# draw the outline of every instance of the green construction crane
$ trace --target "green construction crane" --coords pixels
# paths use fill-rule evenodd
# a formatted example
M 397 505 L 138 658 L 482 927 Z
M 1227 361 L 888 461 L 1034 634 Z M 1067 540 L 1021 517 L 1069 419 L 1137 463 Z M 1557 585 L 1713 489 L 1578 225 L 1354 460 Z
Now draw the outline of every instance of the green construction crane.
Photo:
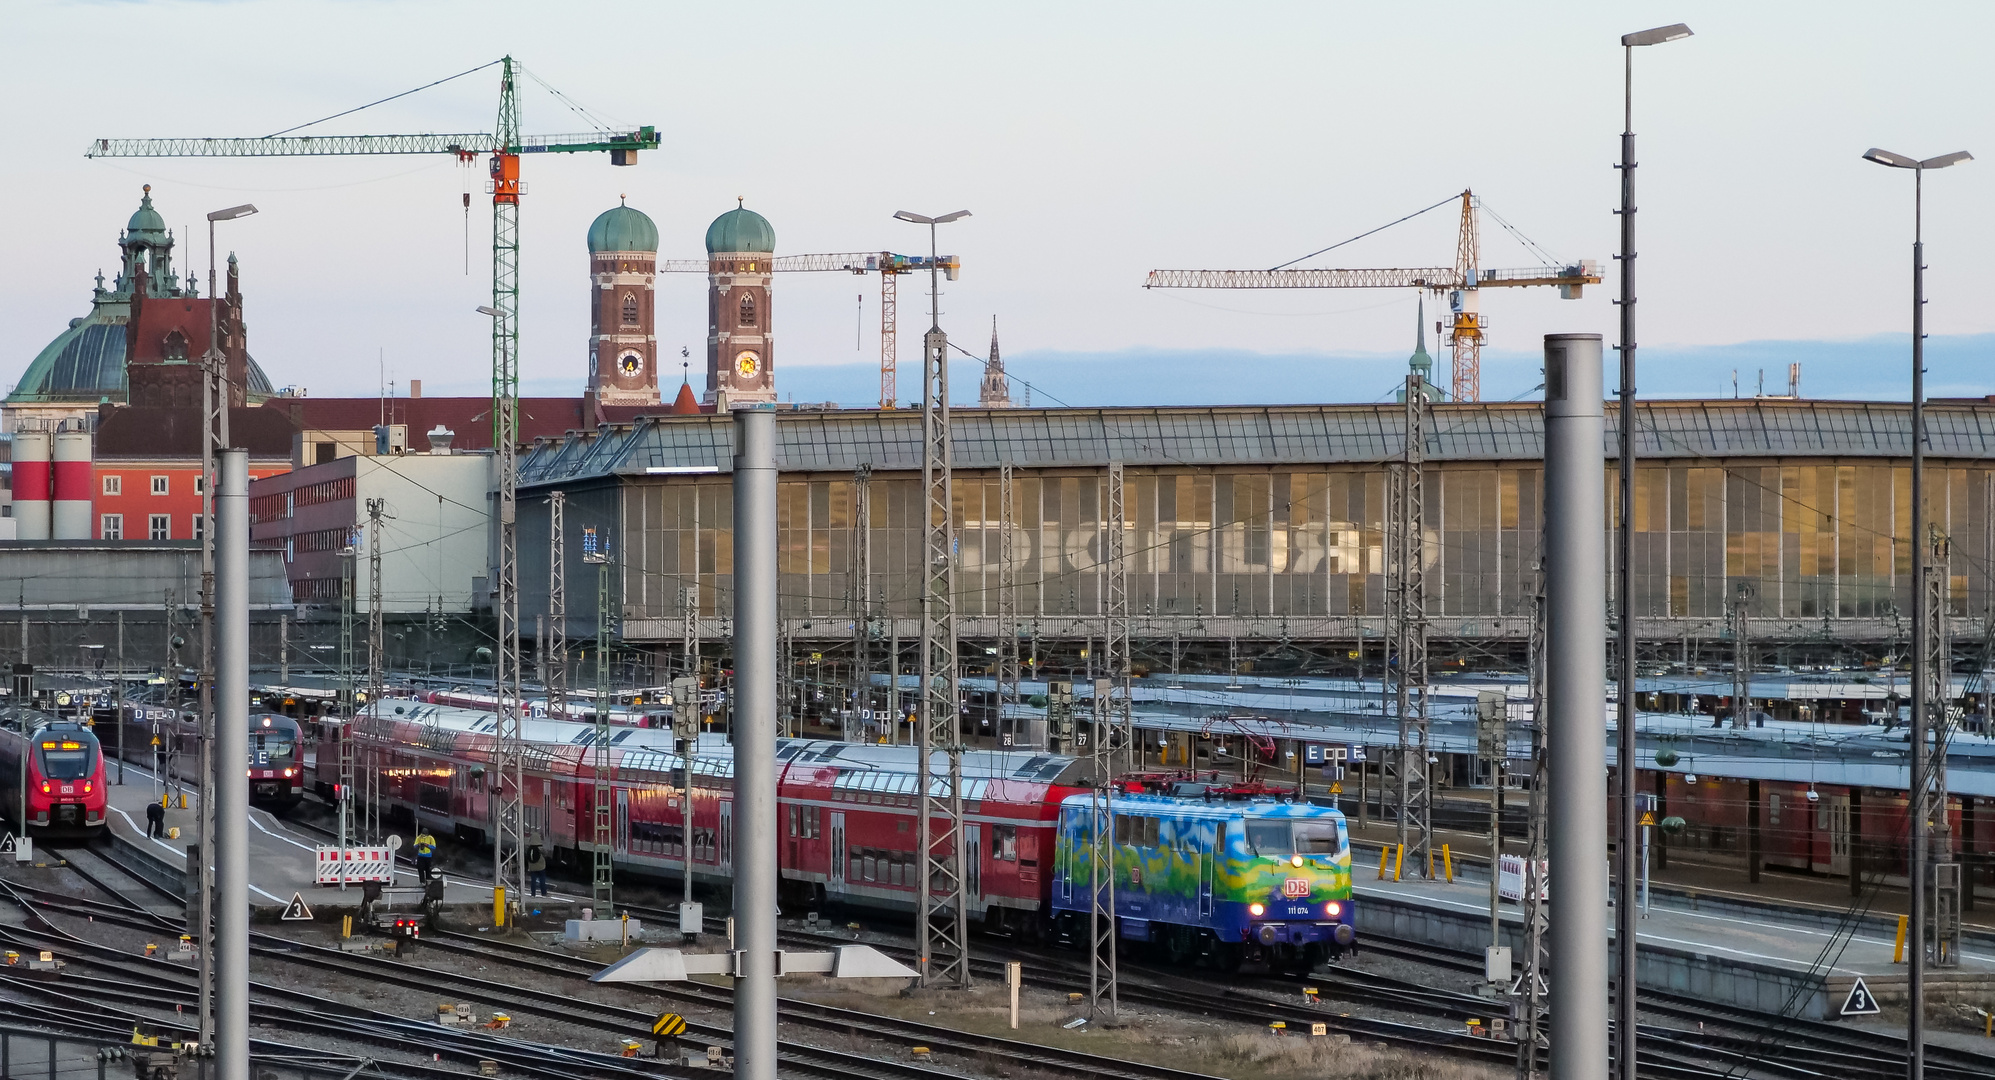
M 479 310 L 492 318 L 493 397 L 493 444 L 499 467 L 499 559 L 494 600 L 498 614 L 495 680 L 499 702 L 494 771 L 499 777 L 498 840 L 494 846 L 494 887 L 510 890 L 509 904 L 516 905 L 524 892 L 523 775 L 524 753 L 521 726 L 516 530 L 518 419 L 518 208 L 526 187 L 521 179 L 521 157 L 526 154 L 608 152 L 614 165 L 635 165 L 638 151 L 660 146 L 655 127 L 645 126 L 632 131 L 522 137 L 513 59 L 508 55 L 495 62 L 501 69 L 499 108 L 493 133 L 354 136 L 310 136 L 281 133 L 259 138 L 98 139 L 90 144 L 85 157 L 256 157 L 386 155 L 449 153 L 466 162 L 489 153 L 489 189 L 493 199 L 493 298 L 490 307 Z

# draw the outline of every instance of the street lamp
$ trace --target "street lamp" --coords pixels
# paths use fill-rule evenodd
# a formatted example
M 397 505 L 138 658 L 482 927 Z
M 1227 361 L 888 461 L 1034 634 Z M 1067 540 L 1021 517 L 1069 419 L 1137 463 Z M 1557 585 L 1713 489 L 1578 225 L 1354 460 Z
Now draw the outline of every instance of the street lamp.
M 1693 31 L 1679 23 L 1624 35 L 1624 130 L 1621 136 L 1621 171 L 1620 318 L 1618 436 L 1619 519 L 1616 537 L 1616 609 L 1618 621 L 1617 762 L 1617 805 L 1619 813 L 1615 912 L 1619 991 L 1615 998 L 1615 1029 L 1619 1043 L 1613 1074 L 1620 1080 L 1635 1080 L 1637 1029 L 1635 998 L 1636 915 L 1634 898 L 1638 854 L 1632 840 L 1637 828 L 1635 787 L 1637 770 L 1636 647 L 1632 553 L 1635 489 L 1635 395 L 1636 391 L 1634 135 L 1632 131 L 1632 61 L 1634 49 L 1688 38 Z
M 1909 797 L 1913 800 L 1910 831 L 1909 934 L 1913 944 L 1909 954 L 1907 1039 L 1909 1056 L 1908 1073 L 1911 1080 L 1922 1080 L 1924 1063 L 1924 979 L 1926 962 L 1927 892 L 1929 828 L 1926 797 L 1930 781 L 1926 742 L 1929 699 L 1927 591 L 1925 585 L 1927 543 L 1923 491 L 1924 481 L 1923 292 L 1922 193 L 1923 172 L 1973 160 L 1965 150 L 1921 160 L 1872 147 L 1862 157 L 1881 165 L 1914 171 L 1915 187 L 1913 270 L 1911 421 L 1911 556 L 1912 616 L 1916 645 L 1911 651 L 1911 707 L 1909 741 Z M 1946 836 L 1947 825 L 1942 806 L 1939 831 Z

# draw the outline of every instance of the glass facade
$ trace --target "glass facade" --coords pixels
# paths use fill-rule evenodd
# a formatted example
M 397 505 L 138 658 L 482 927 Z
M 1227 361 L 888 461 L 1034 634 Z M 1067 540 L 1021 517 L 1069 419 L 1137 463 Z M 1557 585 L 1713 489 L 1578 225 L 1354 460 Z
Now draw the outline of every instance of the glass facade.
M 1638 470 L 1634 526 L 1638 616 L 1721 621 L 1740 581 L 1753 584 L 1753 616 L 1795 621 L 1782 635 L 1820 634 L 1825 620 L 1908 618 L 1911 521 L 1908 467 L 1886 460 L 1805 459 L 1804 464 L 1694 459 L 1644 461 Z M 1378 465 L 1304 466 L 1126 467 L 1124 532 L 1132 616 L 1144 617 L 1339 617 L 1383 615 L 1384 469 Z M 1009 521 L 1018 558 L 1019 613 L 1053 637 L 1087 632 L 1075 619 L 1102 612 L 1106 469 L 1020 467 L 1014 473 L 1014 506 L 1005 514 L 995 471 L 958 470 L 955 487 L 959 616 L 995 615 L 1001 533 Z M 1525 616 L 1539 540 L 1541 468 L 1536 462 L 1451 461 L 1430 465 L 1426 486 L 1429 607 L 1434 616 Z M 702 615 L 726 616 L 731 609 L 731 494 L 728 476 L 628 477 L 621 488 L 627 618 L 677 619 L 680 587 L 698 582 Z M 842 635 L 855 606 L 855 481 L 849 474 L 793 474 L 779 484 L 781 601 L 784 618 L 829 617 L 822 636 Z M 1929 467 L 1927 523 L 1951 540 L 1949 571 L 1953 615 L 1978 617 L 1988 609 L 1995 531 L 1989 514 L 1995 467 L 1978 462 L 1934 462 Z M 919 475 L 874 473 L 870 482 L 872 597 L 886 614 L 917 618 L 921 535 Z M 1613 463 L 1602 474 L 1613 513 Z

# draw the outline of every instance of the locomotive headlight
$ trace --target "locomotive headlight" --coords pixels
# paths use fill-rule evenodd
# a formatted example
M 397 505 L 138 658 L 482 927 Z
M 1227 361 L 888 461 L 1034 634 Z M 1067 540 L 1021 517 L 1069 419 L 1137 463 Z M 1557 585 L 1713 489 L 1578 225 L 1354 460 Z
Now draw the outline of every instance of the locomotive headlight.
M 51 784 L 47 781 L 42 781 L 41 788 L 42 793 L 47 794 L 51 792 Z
M 85 794 L 91 793 L 93 789 L 92 782 L 87 780 L 83 783 L 83 790 Z
M 1249 907 L 1250 916 L 1257 918 L 1262 916 L 1265 912 L 1265 906 L 1259 903 L 1252 903 Z
M 1296 854 L 1291 857 L 1291 862 L 1292 866 L 1299 868 L 1303 865 L 1304 859 L 1300 854 Z
M 1326 904 L 1325 910 L 1326 916 L 1334 919 L 1341 915 L 1341 903 L 1333 901 Z
M 294 777 L 296 773 L 295 768 L 285 768 L 282 772 L 283 777 L 288 779 Z

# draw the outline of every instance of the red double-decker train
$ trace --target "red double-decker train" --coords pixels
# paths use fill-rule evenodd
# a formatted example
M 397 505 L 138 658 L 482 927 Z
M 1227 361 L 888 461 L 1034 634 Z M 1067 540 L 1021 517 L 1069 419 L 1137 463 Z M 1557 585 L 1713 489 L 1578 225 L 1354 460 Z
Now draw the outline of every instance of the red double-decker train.
M 106 795 L 104 761 L 97 737 L 84 722 L 63 719 L 28 708 L 0 709 L 0 808 L 26 835 L 53 838 L 93 838 L 105 829 Z
M 781 881 L 785 903 L 845 902 L 880 909 L 912 911 L 917 904 L 917 776 L 914 747 L 783 739 L 778 746 Z M 426 829 L 488 843 L 497 778 L 490 773 L 496 717 L 490 712 L 388 699 L 351 725 L 335 721 L 308 722 L 308 737 L 314 736 L 314 789 L 325 792 L 338 782 L 339 739 L 352 736 L 358 766 L 380 769 L 393 813 L 411 816 Z M 965 877 L 969 914 L 990 929 L 1043 930 L 1061 801 L 1080 790 L 1075 775 L 1088 767 L 1084 760 L 1031 752 L 973 751 L 964 754 Z M 610 731 L 612 855 L 617 868 L 677 878 L 691 849 L 693 879 L 704 884 L 728 884 L 734 875 L 733 752 L 721 736 L 703 735 L 693 756 L 691 821 L 681 814 L 683 766 L 669 729 L 616 727 Z M 524 819 L 556 858 L 587 862 L 594 853 L 595 729 L 591 724 L 528 718 Z

